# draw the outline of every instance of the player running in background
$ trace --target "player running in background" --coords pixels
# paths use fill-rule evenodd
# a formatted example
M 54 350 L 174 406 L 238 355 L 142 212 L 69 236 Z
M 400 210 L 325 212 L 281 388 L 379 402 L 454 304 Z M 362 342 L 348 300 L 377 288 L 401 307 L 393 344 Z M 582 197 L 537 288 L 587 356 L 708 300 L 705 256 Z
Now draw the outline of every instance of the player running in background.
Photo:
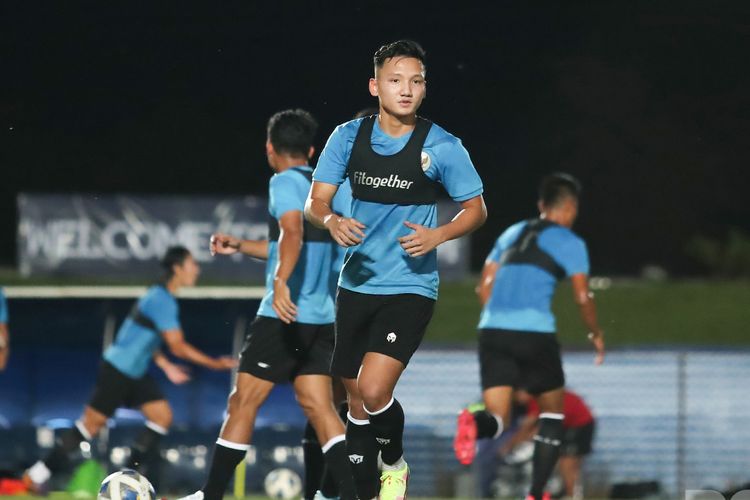
M 7 302 L 2 288 L 0 286 L 0 371 L 4 370 L 7 364 L 10 352 L 10 336 L 8 326 L 8 311 Z
M 341 124 L 331 135 L 318 162 L 305 216 L 319 228 L 325 228 L 338 244 L 348 248 L 339 281 L 336 322 L 336 343 L 331 374 L 342 377 L 348 393 L 350 410 L 347 427 L 347 447 L 360 499 L 382 498 L 404 498 L 410 470 L 403 456 L 404 411 L 392 395 L 400 376 L 422 340 L 437 298 L 438 280 L 436 246 L 469 233 L 481 225 L 486 218 L 482 183 L 465 149 L 457 138 L 416 114 L 426 94 L 425 53 L 415 41 L 400 41 L 383 46 L 374 55 L 374 74 L 369 83 L 370 94 L 379 99 L 379 114 Z M 347 175 L 351 183 L 353 198 L 351 218 L 337 216 L 331 209 L 331 201 Z M 443 187 L 454 201 L 461 203 L 462 211 L 448 224 L 437 226 L 437 194 Z M 378 484 L 378 450 L 382 455 L 383 471 Z
M 572 283 L 573 295 L 597 353 L 595 363 L 602 364 L 604 356 L 603 333 L 597 322 L 595 305 L 588 288 L 589 260 L 585 242 L 570 230 L 577 216 L 580 186 L 577 180 L 566 174 L 551 174 L 541 181 L 538 204 L 540 218 L 515 223 L 501 234 L 485 263 L 477 290 L 483 308 L 479 323 L 479 352 L 483 398 L 487 410 L 472 413 L 467 410 L 460 412 L 454 447 L 457 458 L 463 464 L 470 464 L 474 459 L 476 438 L 498 438 L 509 421 L 513 387 L 524 386 L 536 399 L 540 408 L 539 429 L 535 439 L 530 497 L 539 500 L 558 459 L 563 431 L 562 421 L 565 382 L 551 301 L 558 282 L 569 277 Z
M 308 112 L 299 109 L 279 112 L 269 119 L 266 147 L 268 163 L 275 173 L 269 181 L 269 241 L 243 240 L 224 234 L 214 234 L 211 239 L 211 252 L 227 255 L 238 252 L 266 260 L 266 293 L 250 326 L 240 358 L 239 372 L 228 402 L 227 415 L 216 443 L 205 486 L 199 491 L 184 498 L 194 500 L 221 500 L 235 468 L 247 453 L 257 412 L 276 383 L 292 381 L 298 402 L 314 428 L 326 462 L 335 477 L 341 498 L 347 500 L 356 498 L 351 472 L 348 465 L 343 424 L 332 404 L 330 363 L 334 342 L 334 299 L 330 292 L 330 278 L 337 248 L 327 233 L 304 222 L 303 211 L 312 176 L 312 169 L 308 163 L 314 152 L 314 138 L 318 124 Z
M 44 460 L 40 460 L 25 472 L 24 480 L 32 490 L 39 491 L 52 475 L 67 467 L 69 454 L 83 441 L 89 441 L 96 436 L 118 407 L 138 407 L 146 419 L 146 425 L 132 447 L 128 467 L 135 468 L 153 457 L 158 457 L 158 447 L 162 436 L 166 435 L 172 422 L 172 411 L 158 384 L 147 372 L 152 358 L 172 383 L 181 384 L 190 379 L 184 368 L 171 362 L 159 349 L 163 341 L 174 356 L 214 370 L 229 370 L 237 364 L 232 357 L 213 358 L 205 354 L 186 341 L 179 320 L 179 310 L 175 294 L 180 288 L 194 285 L 201 270 L 186 247 L 176 246 L 168 249 L 160 262 L 166 274 L 161 283 L 150 287 L 138 301 L 119 329 L 113 344 L 105 350 L 93 394 L 80 419 L 75 422 L 75 427 L 64 432 L 57 440 L 53 448 Z

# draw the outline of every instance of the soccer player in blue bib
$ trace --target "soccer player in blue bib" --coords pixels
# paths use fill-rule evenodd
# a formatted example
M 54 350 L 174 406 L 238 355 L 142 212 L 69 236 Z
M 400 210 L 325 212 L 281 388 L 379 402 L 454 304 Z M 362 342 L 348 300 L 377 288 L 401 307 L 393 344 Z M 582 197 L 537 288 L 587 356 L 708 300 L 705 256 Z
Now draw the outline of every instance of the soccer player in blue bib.
M 29 486 L 37 490 L 54 474 L 66 466 L 68 454 L 83 442 L 94 438 L 119 406 L 138 407 L 146 418 L 146 425 L 131 449 L 129 468 L 140 467 L 143 462 L 157 456 L 160 438 L 167 433 L 172 421 L 172 410 L 157 383 L 147 372 L 152 359 L 165 373 L 170 381 L 179 385 L 190 379 L 183 368 L 174 364 L 159 350 L 162 342 L 166 343 L 171 353 L 177 357 L 214 370 L 229 370 L 237 364 L 230 356 L 215 358 L 208 356 L 186 341 L 179 320 L 179 310 L 175 294 L 180 288 L 194 285 L 199 274 L 199 267 L 188 250 L 180 246 L 168 248 L 161 262 L 166 274 L 162 282 L 149 288 L 135 305 L 119 329 L 113 343 L 104 353 L 93 394 L 80 419 L 75 422 L 75 427 L 61 435 L 49 455 L 26 471 L 24 478 Z
M 7 302 L 4 294 L 2 288 L 0 288 L 0 371 L 4 370 L 7 363 L 10 352 L 10 336 L 8 328 L 8 313 Z
M 184 498 L 192 500 L 221 500 L 235 468 L 247 453 L 257 412 L 276 383 L 293 382 L 297 400 L 315 430 L 327 465 L 334 476 L 342 500 L 356 499 L 353 478 L 347 464 L 344 426 L 333 405 L 330 365 L 334 342 L 334 298 L 331 292 L 331 274 L 337 264 L 337 248 L 329 234 L 305 222 L 303 216 L 304 204 L 310 188 L 313 169 L 307 164 L 315 151 L 313 146 L 317 123 L 307 111 L 297 109 L 282 111 L 272 116 L 268 122 L 266 152 L 269 164 L 275 173 L 269 181 L 269 240 L 242 240 L 221 233 L 212 235 L 210 246 L 212 252 L 227 255 L 239 252 L 253 257 L 266 259 L 266 291 L 254 320 L 250 325 L 240 358 L 239 372 L 228 402 L 226 419 L 216 442 L 207 480 L 203 489 Z M 336 202 L 339 211 L 345 211 L 351 202 L 342 196 Z
M 472 232 L 486 220 L 482 183 L 461 141 L 416 113 L 426 93 L 424 50 L 414 41 L 397 41 L 381 47 L 374 55 L 374 74 L 369 83 L 369 92 L 379 100 L 378 114 L 341 124 L 332 133 L 318 161 L 305 216 L 318 227 L 326 229 L 338 244 L 347 248 L 337 296 L 336 345 L 332 363 L 332 375 L 342 377 L 349 396 L 347 447 L 360 499 L 382 498 L 397 499 L 405 497 L 409 473 L 403 454 L 404 411 L 392 394 L 402 373 L 420 343 L 432 314 L 438 290 L 437 245 Z M 450 223 L 437 227 L 436 198 L 443 188 L 463 209 Z M 331 200 L 346 177 L 350 180 L 353 198 L 351 217 L 337 216 L 331 208 Z M 378 484 L 378 454 L 380 450 L 383 470 Z
M 540 218 L 519 222 L 506 229 L 497 240 L 485 263 L 477 290 L 483 308 L 479 323 L 479 351 L 481 379 L 486 410 L 471 413 L 465 409 L 459 416 L 454 448 L 460 462 L 467 465 L 474 460 L 476 439 L 498 437 L 509 422 L 513 388 L 523 386 L 536 398 L 540 410 L 539 427 L 535 440 L 532 481 L 529 498 L 539 500 L 546 495 L 543 490 L 557 462 L 562 435 L 564 388 L 565 382 L 551 301 L 558 282 L 567 278 L 571 279 L 574 297 L 597 353 L 595 363 L 602 364 L 604 356 L 603 333 L 598 324 L 594 302 L 588 288 L 589 258 L 584 241 L 571 230 L 578 213 L 579 182 L 567 174 L 552 174 L 542 179 L 539 196 Z

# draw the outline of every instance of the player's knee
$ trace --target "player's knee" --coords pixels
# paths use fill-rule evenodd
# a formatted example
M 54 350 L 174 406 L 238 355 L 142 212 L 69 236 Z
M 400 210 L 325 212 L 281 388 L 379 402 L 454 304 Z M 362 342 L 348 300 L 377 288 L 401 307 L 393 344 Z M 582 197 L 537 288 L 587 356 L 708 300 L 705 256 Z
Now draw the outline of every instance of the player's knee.
M 392 398 L 392 392 L 384 386 L 373 384 L 366 387 L 359 386 L 360 392 L 364 406 L 369 412 L 374 412 L 379 410 L 389 403 Z
M 297 400 L 299 405 L 308 419 L 313 419 L 327 412 L 333 412 L 333 407 L 331 401 L 324 396 L 312 394 L 297 394 Z
M 256 411 L 263 401 L 263 395 L 257 391 L 249 390 L 234 390 L 230 396 L 228 402 L 228 409 L 231 414 L 235 414 L 239 412 L 251 412 Z

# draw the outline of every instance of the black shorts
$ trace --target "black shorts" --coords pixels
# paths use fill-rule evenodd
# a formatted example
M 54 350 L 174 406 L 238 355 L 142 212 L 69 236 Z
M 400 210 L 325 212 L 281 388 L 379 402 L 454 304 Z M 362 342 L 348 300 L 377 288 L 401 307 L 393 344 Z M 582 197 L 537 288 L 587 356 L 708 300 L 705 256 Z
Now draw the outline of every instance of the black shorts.
M 486 390 L 493 387 L 504 386 L 523 387 L 530 393 L 535 395 L 563 387 L 565 382 L 560 353 L 560 347 L 555 334 L 504 330 L 500 329 L 481 329 L 479 339 L 479 353 L 482 388 Z
M 423 339 L 426 328 L 433 314 L 435 300 L 415 294 L 374 295 L 355 292 L 339 287 L 336 302 L 336 343 L 332 365 L 332 374 L 346 378 L 356 378 L 365 354 L 369 352 L 381 353 L 400 361 L 406 366 Z
M 265 380 L 276 383 L 288 382 L 300 375 L 330 375 L 330 365 L 334 344 L 334 329 L 332 323 L 322 325 L 299 323 L 287 324 L 276 318 L 257 316 L 250 325 L 240 357 L 239 371 L 244 372 Z
M 137 379 L 132 378 L 124 374 L 104 359 L 100 366 L 94 392 L 89 402 L 89 406 L 108 417 L 112 416 L 118 407 L 140 408 L 143 404 L 154 401 L 166 400 L 157 382 L 147 374 Z
M 589 454 L 592 449 L 592 445 L 595 429 L 595 421 L 579 427 L 575 427 L 565 428 L 562 440 L 560 452 L 562 456 L 583 456 Z

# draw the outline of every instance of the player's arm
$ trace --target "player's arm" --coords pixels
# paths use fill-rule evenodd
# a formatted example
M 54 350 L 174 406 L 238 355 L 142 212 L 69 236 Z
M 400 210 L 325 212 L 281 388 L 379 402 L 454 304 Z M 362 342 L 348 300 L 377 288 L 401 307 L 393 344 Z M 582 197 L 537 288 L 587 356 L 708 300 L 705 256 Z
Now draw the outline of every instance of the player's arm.
M 463 236 L 475 230 L 483 224 L 487 217 L 487 209 L 481 194 L 460 203 L 462 210 L 448 223 L 434 228 L 430 228 L 407 221 L 403 223 L 415 232 L 398 239 L 400 244 L 410 256 L 415 257 L 425 255 L 443 243 Z
M 190 376 L 188 370 L 184 367 L 171 362 L 159 349 L 153 353 L 153 359 L 155 363 L 165 374 L 171 382 L 178 385 L 186 382 L 190 380 Z
M 489 299 L 493 287 L 496 274 L 499 269 L 500 265 L 496 262 L 494 260 L 488 259 L 485 263 L 482 270 L 479 281 L 476 286 L 475 291 L 479 299 L 481 305 L 485 305 Z
M 366 227 L 354 218 L 343 217 L 333 212 L 331 205 L 333 199 L 338 189 L 337 185 L 313 181 L 305 206 L 305 218 L 317 227 L 327 229 L 336 243 L 344 247 L 358 245 L 365 236 L 362 230 Z
M 3 322 L 0 322 L 0 371 L 4 370 L 7 364 L 8 359 L 10 354 L 10 337 L 8 329 L 7 324 Z
M 176 357 L 213 370 L 227 370 L 233 368 L 237 364 L 235 359 L 229 356 L 224 356 L 216 358 L 207 355 L 185 340 L 184 334 L 181 329 L 175 329 L 162 332 L 162 336 L 170 351 Z
M 504 455 L 508 453 L 516 446 L 533 438 L 537 431 L 538 418 L 534 415 L 526 415 L 522 420 L 518 428 L 503 445 L 500 451 Z
M 242 240 L 229 235 L 218 233 L 211 235 L 209 248 L 212 255 L 220 254 L 223 255 L 231 255 L 239 252 L 252 257 L 264 260 L 268 258 L 268 240 Z
M 579 273 L 571 276 L 574 299 L 579 308 L 579 312 L 584 323 L 589 331 L 588 337 L 596 349 L 597 354 L 595 360 L 596 365 L 603 362 L 605 353 L 604 334 L 598 324 L 595 304 L 593 298 L 593 294 L 589 291 L 588 282 L 588 275 L 584 273 Z
M 291 295 L 288 285 L 288 280 L 294 270 L 301 252 L 303 240 L 303 214 L 298 210 L 291 210 L 284 213 L 279 219 L 278 262 L 274 274 L 274 296 L 272 307 L 282 322 L 290 323 L 296 320 L 297 308 L 291 299 Z

